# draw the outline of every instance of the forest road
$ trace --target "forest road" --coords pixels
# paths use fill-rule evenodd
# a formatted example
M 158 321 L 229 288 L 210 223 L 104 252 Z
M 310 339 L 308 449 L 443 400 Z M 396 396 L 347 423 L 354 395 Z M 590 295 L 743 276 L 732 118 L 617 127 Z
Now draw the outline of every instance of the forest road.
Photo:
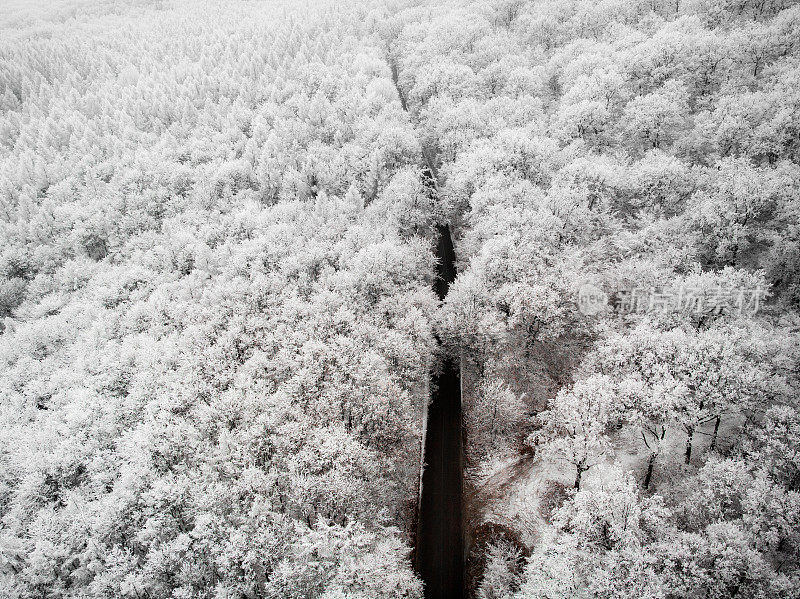
M 424 582 L 426 599 L 464 599 L 464 565 L 462 479 L 462 454 L 460 365 L 457 357 L 445 356 L 441 370 L 432 377 L 432 401 L 429 405 L 424 457 L 426 466 L 423 471 L 416 553 L 416 568 Z M 439 226 L 437 279 L 435 289 L 441 300 L 446 295 L 449 285 L 455 278 L 455 257 L 451 235 L 448 226 Z

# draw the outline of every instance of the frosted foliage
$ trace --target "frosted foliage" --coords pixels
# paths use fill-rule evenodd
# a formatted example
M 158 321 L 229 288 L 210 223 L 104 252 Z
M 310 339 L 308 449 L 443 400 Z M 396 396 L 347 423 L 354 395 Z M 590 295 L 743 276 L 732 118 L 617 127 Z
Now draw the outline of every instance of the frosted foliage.
M 718 599 L 800 597 L 800 461 L 797 456 L 800 258 L 800 4 L 791 0 L 391 0 L 230 0 L 5 0 L 0 15 L 0 599 L 418 598 L 426 591 L 411 563 L 430 380 L 445 355 L 461 368 L 464 454 L 466 569 L 470 592 L 483 599 L 576 598 Z M 454 239 L 457 275 L 442 302 L 434 292 L 443 249 L 438 243 L 446 226 Z M 505 531 L 502 542 L 479 536 L 485 527 Z

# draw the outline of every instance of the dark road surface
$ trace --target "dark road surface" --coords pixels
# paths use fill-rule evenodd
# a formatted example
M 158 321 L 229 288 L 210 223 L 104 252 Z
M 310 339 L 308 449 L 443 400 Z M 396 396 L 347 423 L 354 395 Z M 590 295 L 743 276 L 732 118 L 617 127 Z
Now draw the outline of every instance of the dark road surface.
M 416 555 L 416 567 L 425 584 L 425 599 L 464 599 L 464 560 L 462 526 L 462 465 L 461 398 L 459 364 L 457 359 L 446 358 L 439 374 L 432 378 L 432 402 L 429 408 L 424 453 L 426 466 L 423 473 Z M 439 261 L 435 289 L 441 300 L 446 295 L 449 284 L 455 277 L 455 260 L 451 236 L 448 228 L 443 226 L 438 229 L 440 235 L 437 250 Z

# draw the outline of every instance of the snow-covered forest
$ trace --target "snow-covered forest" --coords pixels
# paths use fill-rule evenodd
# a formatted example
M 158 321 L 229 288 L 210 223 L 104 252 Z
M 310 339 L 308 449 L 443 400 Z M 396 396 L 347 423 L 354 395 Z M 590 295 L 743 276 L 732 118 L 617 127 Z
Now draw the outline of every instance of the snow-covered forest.
M 445 354 L 460 362 L 463 397 L 465 597 L 480 599 L 734 599 L 800 598 L 800 2 L 782 0 L 5 0 L 0 8 L 0 599 L 342 599 L 423 598 L 426 590 L 413 562 L 430 378 Z M 446 225 L 453 234 L 459 274 L 442 302 L 435 293 L 438 235 Z

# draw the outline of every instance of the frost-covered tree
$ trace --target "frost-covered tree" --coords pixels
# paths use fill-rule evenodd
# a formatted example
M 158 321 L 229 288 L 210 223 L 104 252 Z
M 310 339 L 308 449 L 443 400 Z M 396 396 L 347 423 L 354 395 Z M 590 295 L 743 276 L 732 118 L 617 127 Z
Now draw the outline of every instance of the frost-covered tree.
M 548 409 L 538 414 L 537 418 L 541 424 L 541 429 L 534 434 L 532 442 L 541 446 L 544 451 L 566 461 L 576 468 L 574 487 L 579 491 L 583 474 L 592 467 L 600 463 L 610 449 L 610 445 L 607 430 L 614 420 L 617 408 L 612 380 L 603 376 L 593 376 L 585 380 L 577 382 L 571 389 L 561 391 L 550 403 Z

